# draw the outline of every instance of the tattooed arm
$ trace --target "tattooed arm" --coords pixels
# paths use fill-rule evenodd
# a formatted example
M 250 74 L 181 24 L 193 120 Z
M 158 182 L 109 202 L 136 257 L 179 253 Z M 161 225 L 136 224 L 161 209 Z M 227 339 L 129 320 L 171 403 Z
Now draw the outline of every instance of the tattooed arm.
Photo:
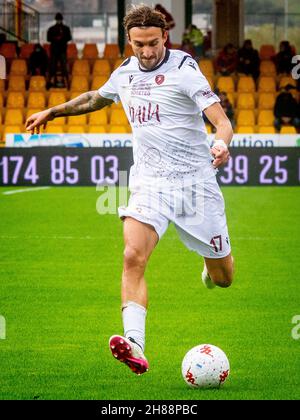
M 38 133 L 40 132 L 40 127 L 43 126 L 45 130 L 48 121 L 50 121 L 57 117 L 72 116 L 93 112 L 113 103 L 113 101 L 100 96 L 98 91 L 90 91 L 79 96 L 70 101 L 54 107 L 32 115 L 27 120 L 25 124 L 26 130 L 31 132 L 31 134 Z

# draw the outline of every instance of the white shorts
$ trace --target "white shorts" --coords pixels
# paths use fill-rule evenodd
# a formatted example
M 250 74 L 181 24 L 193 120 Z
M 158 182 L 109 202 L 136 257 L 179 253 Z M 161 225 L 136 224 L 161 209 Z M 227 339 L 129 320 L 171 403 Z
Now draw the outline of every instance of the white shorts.
M 231 253 L 230 243 L 226 220 L 224 200 L 215 176 L 200 184 L 195 185 L 172 191 L 162 191 L 146 190 L 139 192 L 133 192 L 130 197 L 128 207 L 119 207 L 119 215 L 121 219 L 128 217 L 133 218 L 143 223 L 153 226 L 159 237 L 161 239 L 171 222 L 174 224 L 182 241 L 188 249 L 195 251 L 204 257 L 217 259 L 226 257 Z

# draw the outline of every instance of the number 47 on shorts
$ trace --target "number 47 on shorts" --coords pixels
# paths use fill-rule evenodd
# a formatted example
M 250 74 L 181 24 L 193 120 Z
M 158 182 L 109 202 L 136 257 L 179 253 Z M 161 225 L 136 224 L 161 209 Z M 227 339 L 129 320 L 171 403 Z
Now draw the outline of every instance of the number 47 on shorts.
M 213 237 L 210 242 L 211 245 L 213 246 L 216 253 L 224 251 L 223 250 L 223 240 L 222 235 L 218 235 L 218 236 Z M 226 237 L 226 241 L 229 246 L 229 239 L 230 238 Z

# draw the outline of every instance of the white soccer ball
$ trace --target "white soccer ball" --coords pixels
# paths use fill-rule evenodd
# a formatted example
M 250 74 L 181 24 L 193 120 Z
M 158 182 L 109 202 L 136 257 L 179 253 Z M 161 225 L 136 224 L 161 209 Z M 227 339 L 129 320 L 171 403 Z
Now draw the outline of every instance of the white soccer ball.
M 185 356 L 182 363 L 182 374 L 185 381 L 191 388 L 219 388 L 225 381 L 229 375 L 230 367 L 228 359 L 225 353 L 219 348 L 213 345 L 207 344 L 201 344 L 191 349 Z

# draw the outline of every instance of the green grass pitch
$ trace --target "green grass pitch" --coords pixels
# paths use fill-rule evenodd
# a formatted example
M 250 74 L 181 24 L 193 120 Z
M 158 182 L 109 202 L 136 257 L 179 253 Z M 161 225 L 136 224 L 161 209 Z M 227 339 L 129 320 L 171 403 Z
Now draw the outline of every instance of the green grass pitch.
M 100 193 L 93 188 L 52 188 L 45 190 L 9 195 L 2 193 L 13 188 L 0 188 L 0 314 L 6 319 L 6 339 L 0 340 L 0 399 L 97 399 L 102 400 L 125 399 L 164 399 L 191 400 L 218 399 L 300 399 L 300 340 L 292 339 L 293 317 L 300 315 L 299 246 L 300 194 L 297 188 L 228 188 L 224 189 L 231 240 L 236 263 L 236 276 L 234 285 L 228 290 L 206 290 L 200 280 L 202 259 L 187 250 L 178 239 L 175 229 L 171 226 L 152 256 L 146 275 L 149 288 L 150 304 L 148 313 L 146 353 L 150 364 L 150 372 L 138 378 L 124 365 L 113 359 L 108 348 L 108 340 L 111 335 L 122 332 L 120 309 L 120 281 L 123 247 L 122 224 L 115 215 L 98 216 L 95 205 Z M 213 343 L 225 351 L 231 363 L 231 375 L 221 390 L 198 390 L 187 388 L 181 376 L 181 362 L 187 350 L 200 343 Z

